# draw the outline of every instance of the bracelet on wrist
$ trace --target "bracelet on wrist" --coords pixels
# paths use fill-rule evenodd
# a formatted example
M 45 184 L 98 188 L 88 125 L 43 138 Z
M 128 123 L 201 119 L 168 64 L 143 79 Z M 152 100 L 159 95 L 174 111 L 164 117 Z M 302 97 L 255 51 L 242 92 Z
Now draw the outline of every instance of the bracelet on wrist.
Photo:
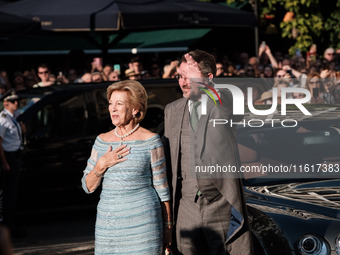
M 103 174 L 101 174 L 95 171 L 95 169 L 92 170 L 96 176 L 100 178 L 103 177 Z

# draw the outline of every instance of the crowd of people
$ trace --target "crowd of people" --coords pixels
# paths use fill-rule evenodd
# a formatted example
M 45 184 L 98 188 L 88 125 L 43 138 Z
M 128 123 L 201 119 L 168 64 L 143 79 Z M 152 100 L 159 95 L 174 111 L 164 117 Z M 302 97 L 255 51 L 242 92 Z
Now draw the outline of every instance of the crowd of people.
M 340 86 L 338 80 L 340 76 L 340 49 L 327 48 L 323 53 L 319 53 L 315 44 L 311 46 L 310 50 L 303 56 L 300 51 L 296 51 L 295 57 L 278 51 L 272 53 L 270 48 L 264 41 L 259 48 L 257 56 L 250 56 L 245 52 L 240 53 L 237 60 L 232 60 L 226 55 L 220 55 L 212 53 L 216 59 L 217 77 L 233 77 L 256 78 L 266 79 L 267 86 L 260 85 L 253 81 L 253 104 L 267 104 L 272 102 L 272 88 L 277 87 L 279 91 L 278 96 L 280 98 L 280 88 L 285 87 L 299 87 L 309 89 L 312 96 L 311 103 L 323 103 L 327 104 L 340 103 Z M 56 73 L 51 70 L 48 63 L 41 63 L 33 70 L 17 70 L 13 74 L 9 74 L 3 69 L 0 74 L 0 95 L 4 94 L 6 90 L 13 89 L 17 91 L 29 88 L 42 87 L 54 84 L 80 83 L 113 81 L 125 80 L 160 79 L 175 78 L 177 74 L 178 59 L 169 59 L 162 63 L 156 59 L 148 60 L 147 64 L 141 56 L 133 55 L 130 60 L 119 64 L 103 63 L 102 57 L 96 57 L 92 58 L 92 62 L 86 65 L 82 69 L 70 67 Z M 298 93 L 290 97 L 300 97 Z
M 294 57 L 281 57 L 279 53 L 273 56 L 268 45 L 262 44 L 259 49 L 259 56 L 256 58 L 250 58 L 247 64 L 245 64 L 244 72 L 247 77 L 262 78 L 265 82 L 266 86 L 260 85 L 255 82 L 252 84 L 253 90 L 253 104 L 272 104 L 273 88 L 277 88 L 277 93 L 278 101 L 280 104 L 281 93 L 281 89 L 285 87 L 292 87 L 308 89 L 311 95 L 311 100 L 307 103 L 318 104 L 336 104 L 340 103 L 340 51 L 330 47 L 326 49 L 322 55 L 318 55 L 316 44 L 312 46 L 304 58 L 299 51 Z M 301 98 L 305 96 L 303 93 L 290 93 L 286 98 Z

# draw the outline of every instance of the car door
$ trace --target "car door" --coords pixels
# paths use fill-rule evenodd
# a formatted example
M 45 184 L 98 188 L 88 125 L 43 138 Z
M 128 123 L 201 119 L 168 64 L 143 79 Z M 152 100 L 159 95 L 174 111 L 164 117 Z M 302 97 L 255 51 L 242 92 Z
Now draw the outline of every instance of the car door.
M 96 117 L 97 115 L 95 111 L 94 100 L 90 100 L 89 92 L 82 92 L 80 93 L 67 93 L 55 96 L 51 96 L 34 111 L 30 111 L 30 115 L 25 124 L 27 131 L 25 138 L 25 148 L 23 152 L 22 166 L 21 187 L 18 208 L 27 211 L 33 210 L 66 207 L 88 204 L 90 198 L 85 195 L 81 188 L 80 180 L 88 158 L 90 154 L 92 145 L 95 138 L 98 133 L 99 126 Z

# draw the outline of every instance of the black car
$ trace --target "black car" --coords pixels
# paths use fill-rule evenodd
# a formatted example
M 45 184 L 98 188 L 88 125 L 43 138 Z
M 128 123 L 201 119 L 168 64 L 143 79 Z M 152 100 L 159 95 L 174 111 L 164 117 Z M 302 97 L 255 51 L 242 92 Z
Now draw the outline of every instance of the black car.
M 20 105 L 17 115 L 17 120 L 23 122 L 27 128 L 24 137 L 24 149 L 22 155 L 22 165 L 20 190 L 17 213 L 28 213 L 36 211 L 43 211 L 59 208 L 94 207 L 100 194 L 89 196 L 82 190 L 80 180 L 96 136 L 103 132 L 107 132 L 114 127 L 109 116 L 106 90 L 110 83 L 103 84 L 83 84 L 59 85 L 22 91 L 17 93 L 20 99 Z M 152 130 L 163 121 L 164 113 L 164 105 L 178 98 L 180 95 L 176 81 L 154 80 L 141 81 L 145 87 L 149 97 L 147 114 L 141 125 L 146 128 Z
M 273 115 L 270 119 L 290 119 L 292 123 L 282 126 L 282 122 L 278 121 L 258 127 L 246 127 L 242 123 L 238 130 L 239 151 L 245 178 L 245 191 L 251 226 L 256 246 L 256 254 L 311 254 L 315 255 L 340 254 L 340 106 L 308 106 L 312 116 L 304 116 L 298 111 L 291 111 L 289 116 Z M 248 115 L 245 119 L 256 119 L 260 124 L 259 117 Z M 264 120 L 269 117 L 264 115 Z

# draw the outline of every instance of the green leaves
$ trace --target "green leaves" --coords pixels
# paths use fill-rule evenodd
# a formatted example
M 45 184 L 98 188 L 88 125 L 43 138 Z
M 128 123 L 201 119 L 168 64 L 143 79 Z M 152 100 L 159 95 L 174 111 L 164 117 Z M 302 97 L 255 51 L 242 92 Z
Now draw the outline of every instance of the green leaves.
M 324 25 L 325 29 L 325 30 L 329 32 L 330 42 L 331 46 L 335 48 L 340 48 L 340 8 L 340 0 L 337 0 L 336 7 L 338 8 L 333 12 L 332 12 L 326 20 Z
M 279 24 L 282 30 L 282 36 L 283 38 L 287 37 L 295 40 L 295 44 L 289 48 L 289 54 L 294 55 L 296 49 L 300 49 L 302 53 L 303 52 L 307 52 L 313 43 L 313 36 L 320 36 L 320 34 L 323 29 L 323 23 L 321 14 L 317 10 L 316 6 L 318 5 L 319 1 L 317 0 L 287 0 L 281 2 L 285 10 L 294 13 L 294 19 L 287 21 L 283 21 Z M 270 2 L 271 0 L 265 0 Z
M 254 5 L 257 2 L 259 13 L 259 27 L 268 25 L 268 17 L 273 16 L 276 22 L 282 20 L 280 23 L 281 34 L 282 38 L 289 38 L 293 42 L 289 50 L 290 54 L 295 54 L 295 50 L 298 49 L 305 53 L 309 51 L 310 46 L 314 43 L 322 43 L 324 48 L 331 46 L 335 48 L 340 48 L 340 0 L 284 0 L 286 1 L 278 0 L 224 0 L 229 4 L 237 2 L 249 2 Z M 288 12 L 293 13 L 293 19 L 289 19 L 283 22 L 284 15 Z

